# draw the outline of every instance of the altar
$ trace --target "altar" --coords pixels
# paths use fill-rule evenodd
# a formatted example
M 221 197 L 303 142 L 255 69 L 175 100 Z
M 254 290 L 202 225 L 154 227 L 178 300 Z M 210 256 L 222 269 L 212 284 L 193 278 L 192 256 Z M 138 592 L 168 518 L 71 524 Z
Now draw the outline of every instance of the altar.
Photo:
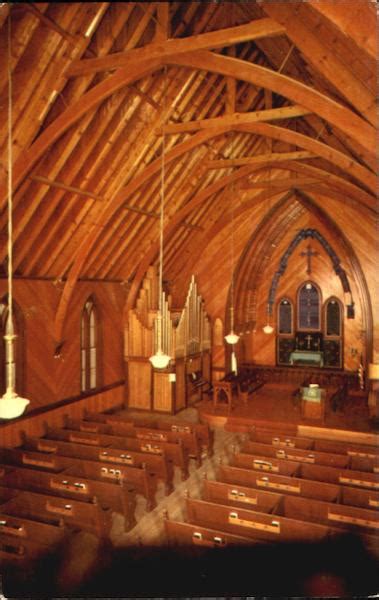
M 324 363 L 323 356 L 323 352 L 319 351 L 303 350 L 296 350 L 290 353 L 290 365 L 316 365 L 322 367 Z
M 310 419 L 317 419 L 324 420 L 325 416 L 325 389 L 320 388 L 316 385 L 311 385 L 308 387 L 301 387 L 302 411 L 302 417 Z

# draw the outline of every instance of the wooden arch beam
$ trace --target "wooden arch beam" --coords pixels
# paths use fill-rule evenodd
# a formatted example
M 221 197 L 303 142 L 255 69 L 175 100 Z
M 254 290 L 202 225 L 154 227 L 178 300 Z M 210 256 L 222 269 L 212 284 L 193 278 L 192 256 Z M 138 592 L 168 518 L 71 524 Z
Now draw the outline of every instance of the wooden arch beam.
M 119 205 L 123 202 L 154 174 L 160 170 L 160 159 L 156 159 L 147 168 L 116 195 L 114 199 L 105 205 L 96 222 L 91 229 L 75 257 L 62 293 L 55 319 L 55 338 L 57 343 L 62 341 L 63 326 L 68 306 L 74 287 L 89 253 L 96 241 L 99 231 L 103 231 L 107 222 Z M 278 139 L 283 139 L 304 148 L 308 149 L 340 167 L 349 173 L 356 171 L 365 182 L 371 177 L 376 180 L 370 172 L 348 157 L 318 141 L 313 140 L 302 134 L 286 130 L 282 128 L 265 124 L 246 125 L 233 128 L 242 131 L 264 135 Z M 166 155 L 165 159 L 167 163 L 208 140 L 212 138 L 230 131 L 230 127 L 199 132 L 189 140 L 170 150 Z M 135 280 L 137 285 L 132 285 L 129 297 L 135 299 L 142 278 L 157 250 L 154 243 L 151 250 L 138 269 Z M 194 207 L 191 202 L 173 217 L 168 227 L 175 227 Z M 223 178 L 214 190 L 204 196 L 202 201 L 229 183 L 228 178 Z M 243 172 L 242 176 L 253 171 L 262 165 L 250 165 L 244 170 L 240 169 L 238 173 Z M 169 232 L 165 230 L 165 237 Z M 210 186 L 211 191 L 214 186 Z
M 123 87 L 127 86 L 160 68 L 161 64 L 159 60 L 150 60 L 139 64 L 134 68 L 120 69 L 113 75 L 100 83 L 87 92 L 77 101 L 70 106 L 53 121 L 27 150 L 22 152 L 15 163 L 13 170 L 13 181 L 15 191 L 29 173 L 31 169 L 56 140 L 60 137 L 74 124 L 89 111 L 93 109 L 108 97 Z M 0 189 L 0 201 L 6 197 L 6 188 L 4 184 Z
M 223 178 L 201 191 L 184 207 L 178 212 L 166 226 L 164 232 L 164 237 L 167 238 L 181 221 L 200 204 L 212 195 L 234 182 L 239 180 L 254 172 L 267 168 L 270 163 L 268 160 L 267 165 L 251 165 L 241 168 L 233 174 Z M 142 280 L 148 267 L 154 259 L 158 251 L 158 242 L 156 242 L 145 256 L 143 261 L 139 265 L 128 296 L 125 311 L 126 312 L 133 307 Z M 268 198 L 268 190 L 265 190 L 257 195 L 249 202 L 254 204 L 260 201 Z M 334 198 L 337 195 L 341 201 L 346 201 L 346 194 L 338 191 L 332 194 Z M 277 190 L 271 190 L 271 197 L 278 194 Z M 204 237 L 209 243 L 209 230 Z M 293 183 L 287 187 L 289 190 L 294 188 Z M 323 194 L 327 194 L 327 190 L 322 187 Z M 217 222 L 212 229 L 217 226 Z M 245 206 L 248 207 L 248 202 Z M 224 224 L 227 224 L 227 219 Z
M 344 98 L 374 126 L 377 122 L 377 113 L 375 97 L 363 83 L 355 77 L 348 64 L 342 62 L 336 55 L 332 48 L 327 47 L 320 36 L 319 32 L 311 29 L 298 14 L 299 6 L 290 2 L 264 2 L 264 11 L 284 27 L 289 38 L 301 52 L 307 61 L 330 83 L 334 86 Z M 345 7 L 345 13 L 351 13 Z
M 375 194 L 377 190 L 377 179 L 374 173 L 361 165 L 352 158 L 339 151 L 328 146 L 324 143 L 294 131 L 266 123 L 253 123 L 255 124 L 236 126 L 235 130 L 253 133 L 286 142 L 312 152 L 316 155 L 330 162 L 358 180 Z
M 296 80 L 269 69 L 240 59 L 213 53 L 214 52 L 203 50 L 185 54 L 173 55 L 164 59 L 168 64 L 177 65 L 215 72 L 228 77 L 234 77 L 258 87 L 267 88 L 274 92 L 291 100 L 295 103 L 308 109 L 350 137 L 357 144 L 375 156 L 377 151 L 377 139 L 374 127 L 350 110 L 327 96 Z
M 316 11 L 326 18 L 346 36 L 354 41 L 361 51 L 367 53 L 372 59 L 376 60 L 378 48 L 377 33 L 376 10 L 375 4 L 369 0 L 348 4 L 348 10 L 346 3 L 340 2 L 330 2 L 330 0 L 308 0 L 308 4 Z

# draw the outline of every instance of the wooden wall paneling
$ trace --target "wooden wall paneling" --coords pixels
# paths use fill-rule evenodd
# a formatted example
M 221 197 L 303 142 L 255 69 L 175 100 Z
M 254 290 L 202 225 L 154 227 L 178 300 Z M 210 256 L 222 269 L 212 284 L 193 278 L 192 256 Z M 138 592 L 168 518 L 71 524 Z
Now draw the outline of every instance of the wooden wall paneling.
M 176 411 L 179 411 L 185 408 L 187 404 L 187 391 L 186 374 L 186 370 L 185 359 L 177 358 L 175 361 L 175 368 L 176 378 L 175 389 L 176 407 Z
M 147 358 L 141 358 L 129 357 L 127 362 L 128 382 L 128 408 L 132 408 L 148 410 L 152 410 L 152 373 L 151 364 Z
M 167 412 L 171 413 L 175 412 L 175 384 L 170 381 L 170 373 L 165 372 L 161 372 L 154 370 L 153 373 L 153 410 L 160 412 Z
M 6 447 L 15 447 L 22 443 L 21 434 L 22 430 L 30 436 L 42 436 L 45 432 L 45 423 L 52 427 L 63 427 L 65 414 L 73 418 L 82 418 L 86 410 L 96 412 L 105 411 L 109 409 L 124 406 L 124 386 L 123 384 L 111 389 L 78 399 L 72 402 L 59 407 L 44 411 L 35 416 L 26 414 L 22 417 L 16 420 L 9 422 L 5 422 L 0 425 L 1 446 Z
M 82 309 L 87 299 L 91 296 L 95 299 L 100 319 L 101 350 L 99 358 L 99 387 L 109 385 L 124 378 L 122 339 L 122 319 L 124 292 L 119 284 L 92 282 L 79 282 L 73 295 L 64 330 L 64 343 L 59 357 L 55 358 L 54 320 L 56 308 L 61 290 L 61 286 L 58 281 L 45 281 L 29 279 L 15 279 L 14 284 L 14 297 L 23 316 L 24 326 L 24 352 L 25 356 L 23 393 L 31 402 L 31 408 L 47 405 L 60 400 L 78 395 L 80 391 L 80 322 Z M 0 298 L 7 293 L 6 280 L 0 280 Z

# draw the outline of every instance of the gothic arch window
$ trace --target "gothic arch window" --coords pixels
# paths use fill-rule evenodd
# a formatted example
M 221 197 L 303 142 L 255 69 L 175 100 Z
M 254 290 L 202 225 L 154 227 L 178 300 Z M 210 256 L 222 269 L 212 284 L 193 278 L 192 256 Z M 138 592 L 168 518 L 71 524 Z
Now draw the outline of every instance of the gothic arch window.
M 224 344 L 223 327 L 223 323 L 221 319 L 220 318 L 216 318 L 214 322 L 213 329 L 213 345 L 216 346 L 223 346 Z
M 16 335 L 14 342 L 14 356 L 16 368 L 16 391 L 18 394 L 22 394 L 24 389 L 24 383 L 23 370 L 24 366 L 23 353 L 24 348 L 23 331 L 23 320 L 21 311 L 17 304 L 13 301 L 13 319 L 14 331 Z M 6 332 L 7 323 L 9 315 L 7 296 L 0 301 L 0 379 L 0 396 L 5 392 L 6 382 L 5 374 L 6 354 L 4 336 Z
M 93 299 L 89 298 L 84 306 L 81 317 L 81 390 L 82 392 L 94 389 L 99 386 L 99 319 L 97 310 Z
M 340 337 L 342 333 L 341 320 L 341 308 L 338 299 L 334 298 L 331 298 L 327 300 L 325 307 L 325 335 L 329 337 Z
M 289 335 L 293 333 L 293 311 L 292 302 L 286 298 L 282 298 L 278 305 L 278 331 L 279 335 L 283 335 L 287 334 Z
M 301 286 L 298 292 L 298 330 L 320 330 L 321 325 L 320 320 L 320 292 L 318 286 L 312 282 L 308 281 Z

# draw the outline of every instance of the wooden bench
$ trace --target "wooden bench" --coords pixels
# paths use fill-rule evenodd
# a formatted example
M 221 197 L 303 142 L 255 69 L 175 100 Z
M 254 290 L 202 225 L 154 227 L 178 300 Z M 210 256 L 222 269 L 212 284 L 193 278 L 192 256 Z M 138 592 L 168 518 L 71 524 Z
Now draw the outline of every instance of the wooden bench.
M 249 487 L 237 485 L 216 481 L 212 481 L 205 479 L 204 481 L 203 496 L 206 501 L 218 503 L 225 505 L 239 506 L 245 508 L 267 513 L 274 513 L 277 505 L 281 498 L 280 494 L 262 491 Z
M 0 556 L 2 569 L 15 565 L 23 568 L 44 555 L 67 538 L 68 533 L 62 519 L 56 524 L 46 523 L 40 520 L 10 515 L 2 511 L 2 507 L 0 507 Z
M 282 515 L 291 518 L 328 525 L 335 527 L 340 527 L 345 530 L 379 536 L 379 516 L 377 511 L 361 508 L 312 500 L 306 498 L 286 496 L 284 495 L 276 508 L 275 514 Z
M 58 522 L 63 519 L 63 521 L 66 525 L 79 530 L 85 530 L 101 538 L 109 536 L 112 524 L 112 518 L 111 509 L 103 510 L 97 502 L 87 502 L 81 499 L 72 499 L 62 498 L 44 493 L 39 493 L 28 491 L 22 491 L 15 497 L 2 505 L 0 509 L 2 512 L 10 515 L 41 520 L 44 522 Z M 12 483 L 9 479 L 1 483 L 6 484 Z
M 192 545 L 196 547 L 216 548 L 230 546 L 252 545 L 252 540 L 247 537 L 235 535 L 222 531 L 188 523 L 165 519 L 164 523 L 166 536 L 169 544 L 176 546 L 188 546 Z
M 379 505 L 379 493 L 372 490 L 357 488 L 311 480 L 303 479 L 296 477 L 283 476 L 274 474 L 260 475 L 254 470 L 223 465 L 218 468 L 218 479 L 224 482 L 264 490 L 268 490 L 274 492 L 279 492 L 288 495 L 294 495 L 329 502 L 339 503 L 364 508 L 377 508 Z
M 337 501 L 339 496 L 340 490 L 340 486 L 325 483 L 303 480 L 295 477 L 272 474 L 259 473 L 255 470 L 243 468 L 239 468 L 232 466 L 220 465 L 217 474 L 217 479 L 223 482 L 255 488 L 257 489 L 296 495 L 333 502 Z
M 332 526 L 336 531 L 330 535 L 338 535 L 338 530 L 359 535 L 369 552 L 374 555 L 379 556 L 379 517 L 377 511 L 319 501 L 313 499 L 276 494 L 259 491 L 249 488 L 211 481 L 204 481 L 205 499 L 209 502 L 240 508 L 302 521 L 306 524 L 311 523 L 317 523 L 321 525 Z
M 292 475 L 301 479 L 307 479 L 329 483 L 341 484 L 353 486 L 357 486 L 376 491 L 379 490 L 379 478 L 376 474 L 334 467 L 292 461 L 284 458 L 279 459 L 257 455 L 238 453 L 232 457 L 232 463 L 236 466 L 285 475 Z
M 268 457 L 264 457 L 260 455 L 255 455 L 243 453 L 235 453 L 231 459 L 231 464 L 237 467 L 254 469 L 266 473 L 275 473 L 288 476 L 296 476 L 300 466 L 299 462 Z
M 290 427 L 287 432 L 284 431 L 280 433 L 274 428 L 270 429 L 266 427 L 256 426 L 250 429 L 249 436 L 251 441 L 271 444 L 275 446 L 306 449 L 333 454 L 347 455 L 351 457 L 355 457 L 379 459 L 379 448 L 372 445 L 358 444 L 347 441 L 334 441 L 295 435 Z
M 202 452 L 206 452 L 209 456 L 213 456 L 214 434 L 208 424 L 196 423 L 189 423 L 179 420 L 170 420 L 160 419 L 153 417 L 131 417 L 114 414 L 95 413 L 85 412 L 85 420 L 99 422 L 106 424 L 128 423 L 136 427 L 142 427 L 174 432 L 178 439 L 183 439 L 184 445 L 186 444 L 187 437 L 180 434 L 195 434 L 199 440 Z M 196 445 L 192 450 L 194 457 L 196 456 Z M 73 428 L 68 424 L 74 420 L 67 420 L 67 426 Z M 86 423 L 86 421 L 81 421 L 81 424 Z
M 131 450 L 164 456 L 181 470 L 181 475 L 183 480 L 189 477 L 189 457 L 181 442 L 165 441 L 163 433 L 160 439 L 153 439 L 149 436 L 137 435 L 138 431 L 133 428 L 131 434 L 128 423 L 125 432 L 123 424 L 109 426 L 105 425 L 107 427 L 111 427 L 111 433 L 106 433 L 83 431 L 79 435 L 77 430 L 73 430 L 66 428 L 47 428 L 45 438 L 49 439 L 76 442 L 95 446 L 100 445 L 114 448 L 118 448 L 126 451 Z M 101 445 L 99 435 L 103 435 Z M 97 426 L 102 427 L 102 423 Z M 109 436 L 107 439 L 103 436 Z
M 255 428 L 249 435 L 251 441 L 266 444 L 270 444 L 278 448 L 290 448 L 303 449 L 305 450 L 314 448 L 314 441 L 310 439 L 294 436 L 290 436 L 279 434 L 276 432 L 270 432 L 266 430 L 262 430 Z
M 249 441 L 244 443 L 241 449 L 242 453 L 254 454 L 267 457 L 282 458 L 286 458 L 290 460 L 312 464 L 318 464 L 328 466 L 332 466 L 340 468 L 348 468 L 351 462 L 349 456 L 340 454 L 330 454 L 327 452 L 321 452 L 313 450 L 307 450 L 295 448 L 278 446 L 257 442 L 251 442 Z
M 207 501 L 224 504 L 287 517 L 327 525 L 333 525 L 349 531 L 379 535 L 379 515 L 376 510 L 371 510 L 315 500 L 311 498 L 296 497 L 288 495 L 254 490 L 248 487 L 231 485 L 226 483 L 204 480 L 204 494 Z
M 187 516 L 190 523 L 224 531 L 243 536 L 275 542 L 288 541 L 317 541 L 324 540 L 330 536 L 332 527 L 316 524 L 259 512 L 243 508 L 239 508 L 198 500 L 187 498 Z
M 164 482 L 166 494 L 172 493 L 173 485 L 173 472 L 172 463 L 166 460 L 166 456 L 145 453 L 129 450 L 114 449 L 107 443 L 107 439 L 103 440 L 103 436 L 97 433 L 96 437 L 99 442 L 99 446 L 90 445 L 87 443 L 78 443 L 70 441 L 54 440 L 43 438 L 33 438 L 23 435 L 23 449 L 32 450 L 65 456 L 77 457 L 86 460 L 91 460 L 100 461 L 112 465 L 125 464 L 142 468 L 145 463 L 149 477 L 156 477 Z
M 15 448 L 0 449 L 0 460 L 4 463 L 21 467 L 23 471 L 20 477 L 29 485 L 42 486 L 47 482 L 52 493 L 70 498 L 83 497 L 96 497 L 100 505 L 105 509 L 109 508 L 125 516 L 125 528 L 129 528 L 135 523 L 134 512 L 136 507 L 135 488 L 126 481 L 121 480 L 119 476 L 103 477 L 97 466 L 95 472 L 85 468 L 86 463 L 79 460 L 74 462 L 68 458 L 53 456 L 37 452 L 25 451 Z

